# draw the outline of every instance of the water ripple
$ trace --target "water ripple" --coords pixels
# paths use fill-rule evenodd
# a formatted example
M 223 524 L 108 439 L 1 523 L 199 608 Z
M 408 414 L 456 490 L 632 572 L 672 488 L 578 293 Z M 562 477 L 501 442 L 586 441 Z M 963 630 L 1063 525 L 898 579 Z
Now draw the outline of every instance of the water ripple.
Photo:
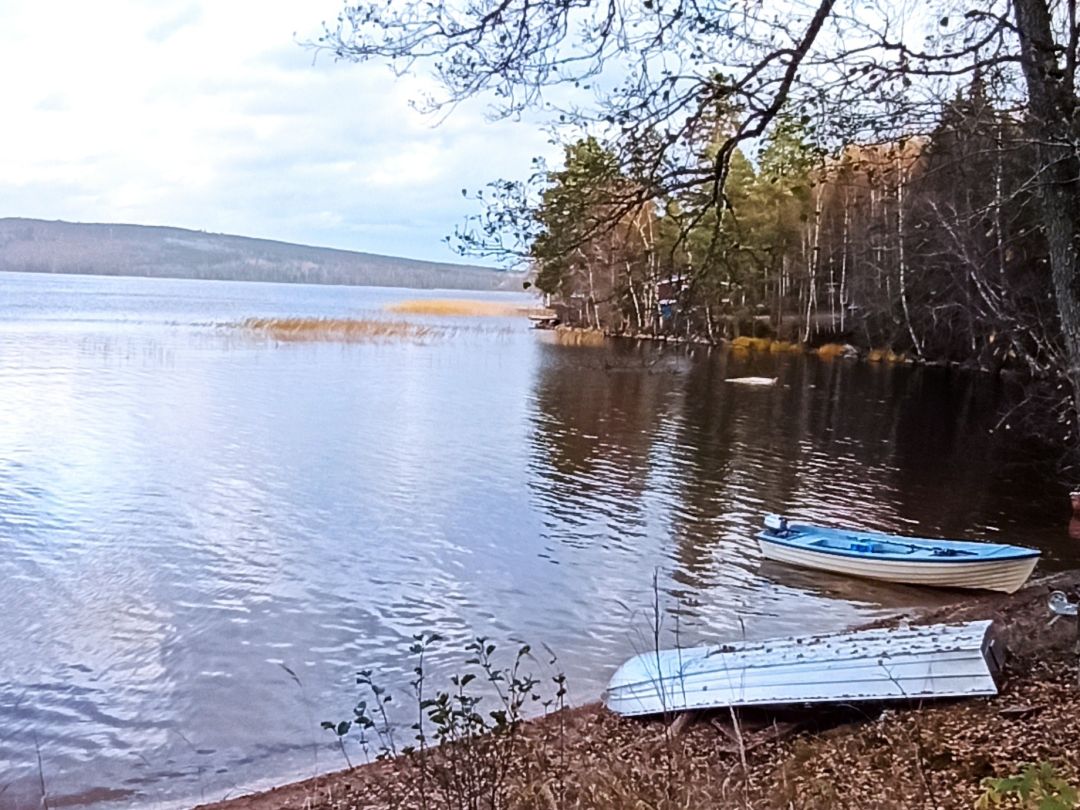
M 398 291 L 149 280 L 10 276 L 0 314 L 0 629 L 0 782 L 12 807 L 37 807 L 36 745 L 55 794 L 98 807 L 169 804 L 337 765 L 318 719 L 348 715 L 356 698 L 355 671 L 370 666 L 399 694 L 413 675 L 408 649 L 416 633 L 437 632 L 446 639 L 427 660 L 433 682 L 462 667 L 464 645 L 478 633 L 509 646 L 518 638 L 556 649 L 576 700 L 593 698 L 622 658 L 649 643 L 656 573 L 665 642 L 750 636 L 836 627 L 936 598 L 921 592 L 762 566 L 753 536 L 764 511 L 877 528 L 979 537 L 1006 534 L 1046 549 L 1051 565 L 1078 561 L 1080 550 L 1062 539 L 1054 509 L 1062 489 L 1047 473 L 1016 465 L 980 428 L 993 420 L 993 397 L 928 373 L 781 357 L 737 357 L 703 350 L 663 351 L 647 346 L 578 347 L 553 345 L 515 321 L 466 329 L 435 345 L 290 344 L 245 340 L 213 325 L 258 317 L 362 317 L 401 297 Z M 726 376 L 778 375 L 779 385 L 759 390 L 724 384 Z

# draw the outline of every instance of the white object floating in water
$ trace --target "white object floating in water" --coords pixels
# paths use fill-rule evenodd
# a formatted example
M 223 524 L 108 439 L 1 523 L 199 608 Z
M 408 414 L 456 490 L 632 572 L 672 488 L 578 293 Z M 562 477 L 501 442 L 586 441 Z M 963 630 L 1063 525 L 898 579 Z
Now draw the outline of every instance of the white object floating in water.
M 644 653 L 629 660 L 616 671 L 605 692 L 604 705 L 618 714 L 630 716 L 723 707 L 918 699 L 998 694 L 993 675 L 999 670 L 1005 654 L 990 632 L 991 620 L 966 623 L 877 629 Z
M 726 382 L 746 385 L 763 386 L 775 385 L 779 378 L 773 377 L 747 376 L 748 377 L 728 378 L 725 379 Z

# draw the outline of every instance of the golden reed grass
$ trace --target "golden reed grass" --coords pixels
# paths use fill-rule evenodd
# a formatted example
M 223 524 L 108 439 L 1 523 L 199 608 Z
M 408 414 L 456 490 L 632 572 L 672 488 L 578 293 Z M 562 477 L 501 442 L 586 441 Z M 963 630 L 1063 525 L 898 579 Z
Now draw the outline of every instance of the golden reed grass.
M 400 340 L 410 340 L 417 341 L 440 337 L 446 334 L 447 329 L 402 321 L 367 319 L 295 318 L 248 318 L 240 324 L 241 328 L 281 341 L 319 341 L 374 342 Z
M 906 354 L 900 353 L 896 353 L 890 348 L 873 349 L 868 353 L 867 360 L 871 362 L 903 363 L 907 362 Z
M 826 359 L 843 358 L 856 356 L 854 350 L 849 346 L 845 344 L 835 343 L 827 343 L 812 351 L 819 356 L 818 357 Z
M 742 336 L 733 339 L 730 345 L 733 350 L 744 352 L 750 351 L 776 353 L 804 353 L 805 347 L 799 343 L 763 338 L 758 338 Z
M 574 346 L 604 346 L 608 342 L 605 334 L 599 330 L 589 329 L 559 327 L 544 334 L 559 345 Z
M 498 302 L 461 299 L 413 299 L 392 304 L 385 306 L 388 311 L 401 314 L 466 317 L 505 317 L 526 316 L 531 311 L 529 307 Z

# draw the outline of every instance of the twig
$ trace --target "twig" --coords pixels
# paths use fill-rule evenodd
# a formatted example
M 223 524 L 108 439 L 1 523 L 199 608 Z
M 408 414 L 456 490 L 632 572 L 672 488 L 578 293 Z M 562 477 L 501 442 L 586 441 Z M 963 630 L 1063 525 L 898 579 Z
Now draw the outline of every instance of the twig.
M 39 781 L 41 793 L 40 805 L 43 810 L 49 810 L 48 797 L 44 775 L 39 740 L 35 732 L 34 739 L 38 769 Z
M 679 714 L 671 724 L 668 729 L 668 734 L 669 738 L 673 739 L 681 735 L 696 719 L 696 712 L 692 711 L 687 711 Z

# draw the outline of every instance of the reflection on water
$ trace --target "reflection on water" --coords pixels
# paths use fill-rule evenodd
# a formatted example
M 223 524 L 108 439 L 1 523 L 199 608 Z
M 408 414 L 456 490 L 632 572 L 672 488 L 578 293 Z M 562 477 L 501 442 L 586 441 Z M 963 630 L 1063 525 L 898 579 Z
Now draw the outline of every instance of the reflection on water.
M 552 646 L 579 702 L 594 697 L 621 660 L 646 644 L 656 570 L 670 639 L 676 610 L 682 642 L 838 628 L 878 614 L 952 600 L 957 596 L 855 581 L 761 564 L 753 537 L 764 511 L 920 534 L 1013 540 L 1042 547 L 1048 569 L 1078 562 L 1080 546 L 1068 536 L 1065 491 L 1049 471 L 995 444 L 990 434 L 999 395 L 993 381 L 912 369 L 630 344 L 563 346 L 512 318 L 441 321 L 438 315 L 415 316 L 418 323 L 454 331 L 436 343 L 279 343 L 216 326 L 256 318 L 380 318 L 401 291 L 232 283 L 12 275 L 0 279 L 0 525 L 0 807 L 38 807 L 37 747 L 52 797 L 100 807 L 183 803 L 340 766 L 317 722 L 349 712 L 357 667 L 372 667 L 386 685 L 405 686 L 412 672 L 407 650 L 414 633 L 435 630 L 448 640 L 430 662 L 436 677 L 457 670 L 461 646 L 473 633 Z M 727 385 L 724 378 L 754 374 L 780 377 L 772 388 Z

